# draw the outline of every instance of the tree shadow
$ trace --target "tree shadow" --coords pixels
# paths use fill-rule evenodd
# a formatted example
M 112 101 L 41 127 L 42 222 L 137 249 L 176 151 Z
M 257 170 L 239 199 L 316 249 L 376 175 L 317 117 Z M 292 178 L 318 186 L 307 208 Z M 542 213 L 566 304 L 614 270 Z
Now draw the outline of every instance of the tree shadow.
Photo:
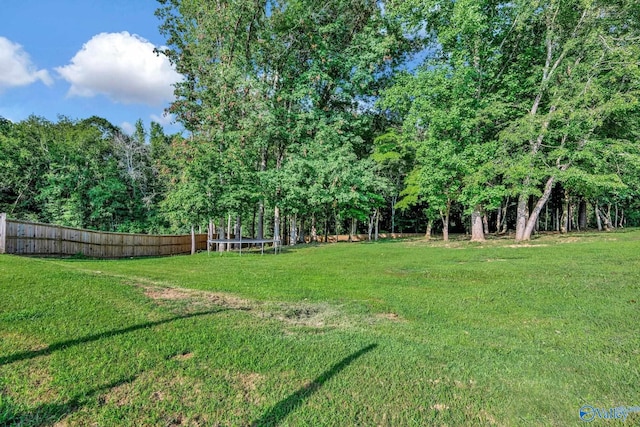
M 75 339 L 65 341 L 52 344 L 42 349 L 17 353 L 6 356 L 0 357 L 0 366 L 19 361 L 31 359 L 40 356 L 48 355 L 55 351 L 82 344 L 97 341 L 102 339 L 164 324 L 178 320 L 218 313 L 229 309 L 218 309 L 178 316 L 158 321 L 144 323 L 117 330 L 108 331 Z
M 10 425 L 31 426 L 50 425 L 77 411 L 87 404 L 92 397 L 106 391 L 121 385 L 133 382 L 139 375 L 135 375 L 127 378 L 115 381 L 85 393 L 79 394 L 62 403 L 48 403 L 42 404 L 31 410 L 21 411 L 14 408 L 5 408 L 4 413 L 0 414 L 0 425 Z
M 301 405 L 327 381 L 360 357 L 376 348 L 378 344 L 370 344 L 340 361 L 314 379 L 314 380 L 279 402 L 271 408 L 260 418 L 251 423 L 251 427 L 273 427 L 278 425 L 293 411 Z

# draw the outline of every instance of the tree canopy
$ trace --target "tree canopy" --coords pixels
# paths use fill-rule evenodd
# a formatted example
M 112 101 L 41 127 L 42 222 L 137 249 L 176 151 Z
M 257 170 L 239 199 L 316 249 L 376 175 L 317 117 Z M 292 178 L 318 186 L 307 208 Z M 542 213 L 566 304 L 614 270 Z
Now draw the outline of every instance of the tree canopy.
M 160 0 L 156 14 L 168 45 L 157 52 L 167 56 L 184 78 L 175 85 L 175 99 L 168 109 L 185 128 L 184 134 L 167 136 L 156 122 L 146 129 L 140 120 L 131 136 L 99 117 L 77 120 L 61 117 L 56 124 L 34 116 L 16 124 L 0 117 L 0 209 L 13 216 L 107 230 L 176 231 L 213 221 L 224 228 L 250 224 L 252 235 L 286 237 L 293 244 L 307 234 L 353 232 L 381 223 L 386 231 L 437 229 L 448 239 L 449 230 L 468 232 L 478 241 L 487 233 L 514 230 L 516 240 L 529 240 L 535 231 L 640 224 L 640 106 L 640 11 L 634 0 L 478 0 L 329 0 L 320 3 L 309 0 Z

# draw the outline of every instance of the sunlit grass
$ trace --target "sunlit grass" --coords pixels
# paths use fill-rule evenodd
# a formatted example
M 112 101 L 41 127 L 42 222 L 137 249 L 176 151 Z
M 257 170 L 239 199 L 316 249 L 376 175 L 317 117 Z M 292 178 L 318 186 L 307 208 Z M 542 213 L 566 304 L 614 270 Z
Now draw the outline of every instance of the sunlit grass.
M 551 425 L 579 424 L 578 410 L 584 403 L 603 408 L 640 405 L 640 339 L 636 331 L 640 312 L 640 231 L 618 233 L 547 236 L 516 246 L 512 240 L 496 240 L 481 244 L 408 241 L 297 247 L 277 256 L 233 253 L 114 261 L 0 258 L 0 424 L 37 425 L 62 421 L 69 425 Z M 639 415 L 630 415 L 626 422 L 639 422 Z

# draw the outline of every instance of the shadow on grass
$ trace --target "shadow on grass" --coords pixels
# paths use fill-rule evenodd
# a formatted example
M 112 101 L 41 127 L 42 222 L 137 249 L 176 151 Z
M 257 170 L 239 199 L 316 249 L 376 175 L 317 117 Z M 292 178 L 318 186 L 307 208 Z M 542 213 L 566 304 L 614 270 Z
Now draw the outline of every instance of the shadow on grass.
M 46 403 L 38 406 L 30 410 L 22 411 L 9 405 L 0 412 L 0 425 L 9 425 L 32 426 L 50 425 L 77 411 L 87 404 L 92 397 L 112 389 L 121 385 L 133 382 L 138 377 L 135 375 L 130 377 L 113 382 L 78 395 L 74 396 L 65 402 L 59 403 Z
M 271 427 L 279 425 L 289 414 L 301 405 L 327 381 L 360 357 L 376 348 L 378 344 L 371 344 L 348 356 L 328 369 L 315 379 L 281 401 L 267 411 L 260 419 L 256 420 L 251 423 L 251 427 Z
M 97 334 L 52 344 L 42 349 L 17 353 L 6 356 L 0 357 L 0 366 L 18 361 L 30 359 L 40 356 L 48 355 L 55 351 L 82 344 L 97 341 L 102 339 L 164 324 L 178 320 L 218 313 L 228 309 L 218 309 L 178 316 L 158 321 L 144 323 L 121 329 L 104 332 Z

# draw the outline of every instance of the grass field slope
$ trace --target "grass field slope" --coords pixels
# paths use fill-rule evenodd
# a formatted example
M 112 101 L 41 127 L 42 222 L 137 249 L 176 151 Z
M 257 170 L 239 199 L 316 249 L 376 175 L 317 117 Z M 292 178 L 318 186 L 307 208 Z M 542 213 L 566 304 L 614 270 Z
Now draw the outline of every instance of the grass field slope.
M 159 426 L 266 426 L 581 425 L 581 416 L 598 418 L 611 408 L 632 408 L 624 413 L 626 425 L 640 424 L 640 413 L 632 412 L 640 403 L 640 230 L 611 233 L 540 237 L 523 245 L 500 239 L 479 243 L 420 240 L 296 247 L 276 256 L 232 253 L 124 260 L 42 259 L 0 255 L 0 425 Z

